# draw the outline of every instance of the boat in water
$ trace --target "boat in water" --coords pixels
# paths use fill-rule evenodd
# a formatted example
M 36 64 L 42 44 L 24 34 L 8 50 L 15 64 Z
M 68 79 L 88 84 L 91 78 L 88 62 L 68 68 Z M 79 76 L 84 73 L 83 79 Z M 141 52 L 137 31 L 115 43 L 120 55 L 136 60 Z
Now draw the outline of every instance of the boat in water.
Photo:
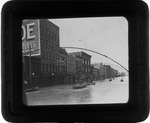
M 87 86 L 87 83 L 80 83 L 75 85 L 71 88 L 75 89 L 79 89 L 84 88 Z

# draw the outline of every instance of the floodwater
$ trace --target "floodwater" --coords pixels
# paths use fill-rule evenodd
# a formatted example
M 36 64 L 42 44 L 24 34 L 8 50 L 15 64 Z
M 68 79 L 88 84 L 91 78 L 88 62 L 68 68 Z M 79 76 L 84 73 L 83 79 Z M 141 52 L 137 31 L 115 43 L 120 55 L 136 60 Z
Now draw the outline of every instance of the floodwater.
M 27 105 L 66 105 L 71 104 L 69 105 L 78 104 L 101 104 L 120 103 L 127 103 L 128 101 L 129 93 L 129 89 L 128 76 L 127 76 L 123 78 L 124 80 L 125 81 L 121 82 L 120 83 L 121 77 L 115 78 L 114 80 L 110 81 L 108 79 L 104 81 L 98 81 L 94 82 L 97 84 L 93 85 L 89 85 L 84 88 L 78 89 L 74 89 L 73 90 L 72 85 L 61 85 L 50 87 L 42 88 L 38 90 L 40 91 L 30 92 L 26 93 L 27 99 Z

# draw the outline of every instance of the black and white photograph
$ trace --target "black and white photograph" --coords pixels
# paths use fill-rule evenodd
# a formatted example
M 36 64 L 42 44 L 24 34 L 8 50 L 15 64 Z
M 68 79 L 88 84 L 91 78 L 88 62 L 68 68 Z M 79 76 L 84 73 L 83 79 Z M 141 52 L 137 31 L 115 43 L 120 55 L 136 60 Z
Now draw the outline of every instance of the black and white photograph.
M 70 105 L 93 104 L 114 104 L 127 103 L 129 98 L 129 85 L 128 46 L 128 22 L 126 18 L 121 16 L 119 17 L 101 17 L 67 18 L 45 19 L 26 19 L 22 21 L 22 62 L 23 72 L 22 70 L 23 78 L 23 94 L 24 104 L 28 106 L 53 105 Z

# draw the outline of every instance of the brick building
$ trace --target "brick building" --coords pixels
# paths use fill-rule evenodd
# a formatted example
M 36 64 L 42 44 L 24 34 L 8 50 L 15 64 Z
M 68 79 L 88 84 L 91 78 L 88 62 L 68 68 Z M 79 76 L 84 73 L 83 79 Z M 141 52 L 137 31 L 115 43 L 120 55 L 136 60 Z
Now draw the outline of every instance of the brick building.
M 36 82 L 38 86 L 47 86 L 57 84 L 63 84 L 65 81 L 65 76 L 67 69 L 67 65 L 66 61 L 67 57 L 67 53 L 64 49 L 60 48 L 59 33 L 59 27 L 48 20 L 46 19 L 39 19 L 34 20 L 27 20 L 23 21 L 22 25 L 22 29 L 25 30 L 27 26 L 28 32 L 27 32 L 29 40 L 28 41 L 26 37 L 25 36 L 26 33 L 23 33 L 22 43 L 23 53 L 23 58 L 25 59 L 26 56 L 26 60 L 23 60 L 24 68 L 25 72 L 27 70 L 31 70 L 31 73 L 37 74 L 36 75 L 36 78 L 39 78 L 37 82 Z M 31 76 L 29 72 L 27 76 L 27 73 L 24 77 L 24 80 L 30 81 Z M 26 65 L 29 64 L 30 64 L 29 59 L 30 61 L 31 59 L 31 65 Z M 32 75 L 32 79 L 35 78 L 35 74 L 33 77 Z M 38 68 L 35 73 L 35 68 Z M 34 54 L 37 52 L 38 52 L 36 55 Z M 30 55 L 32 58 L 30 59 Z M 33 82 L 34 84 L 34 79 Z M 37 48 L 36 46 L 37 44 Z
M 74 56 L 79 58 L 80 56 L 81 60 L 81 65 L 83 80 L 87 81 L 91 81 L 89 80 L 90 78 L 90 69 L 91 59 L 91 55 L 88 54 L 82 51 L 78 52 L 74 52 L 69 54 L 75 55 Z
M 73 55 L 69 54 L 68 53 L 67 60 L 67 74 L 70 75 L 75 75 L 76 73 L 76 59 Z
M 74 83 L 75 82 L 76 70 L 76 57 L 72 56 L 74 55 L 68 54 L 67 59 L 67 83 Z

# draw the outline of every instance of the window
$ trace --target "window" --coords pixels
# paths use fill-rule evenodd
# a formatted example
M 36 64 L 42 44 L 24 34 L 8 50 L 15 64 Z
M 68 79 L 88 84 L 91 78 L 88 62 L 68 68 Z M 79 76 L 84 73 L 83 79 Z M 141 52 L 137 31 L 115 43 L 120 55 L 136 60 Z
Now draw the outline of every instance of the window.
M 87 72 L 87 67 L 85 67 L 85 72 Z
M 84 59 L 82 59 L 82 64 L 84 64 Z
M 56 73 L 58 72 L 58 68 L 57 70 L 58 66 L 56 64 Z
M 45 50 L 45 59 L 47 59 L 47 52 Z
M 43 49 L 43 40 L 41 38 L 41 46 Z
M 44 63 L 42 63 L 42 66 L 41 71 L 44 72 Z
M 54 36 L 52 32 L 52 42 L 54 40 Z
M 44 44 L 45 49 L 46 47 L 47 44 L 45 43 L 47 43 L 45 39 Z
M 46 59 L 48 59 L 48 52 L 46 52 Z
M 54 41 L 56 41 L 56 34 L 54 34 Z
M 46 64 L 44 64 L 44 72 L 46 72 Z
M 52 45 L 52 49 L 54 49 L 54 46 L 52 42 L 51 47 Z
M 53 48 L 55 51 L 55 44 L 53 44 Z
M 46 36 L 46 30 L 44 28 L 44 34 L 42 35 Z
M 49 58 L 51 61 L 51 53 L 49 53 Z
M 48 70 L 48 64 L 45 64 L 45 68 L 46 66 L 45 71 L 46 73 Z
M 51 54 L 51 59 L 53 62 L 53 54 Z
M 58 66 L 58 72 L 60 72 L 60 66 Z
M 53 72 L 53 65 L 51 65 L 51 72 Z
M 48 72 L 50 72 L 50 64 L 48 64 Z
M 54 66 L 54 72 L 56 72 L 56 66 L 54 64 L 53 68 Z
M 52 35 L 53 35 L 51 31 L 50 33 L 50 37 L 52 40 Z
M 49 51 L 47 54 L 47 58 L 49 61 Z
M 57 60 L 57 57 L 55 53 L 54 58 L 54 60 Z
M 49 42 L 47 40 L 47 48 L 49 48 Z
M 41 53 L 41 57 L 44 58 L 44 51 L 42 49 Z
M 49 37 L 49 31 L 47 31 L 47 37 Z
M 56 40 L 58 43 L 58 36 L 56 34 Z

